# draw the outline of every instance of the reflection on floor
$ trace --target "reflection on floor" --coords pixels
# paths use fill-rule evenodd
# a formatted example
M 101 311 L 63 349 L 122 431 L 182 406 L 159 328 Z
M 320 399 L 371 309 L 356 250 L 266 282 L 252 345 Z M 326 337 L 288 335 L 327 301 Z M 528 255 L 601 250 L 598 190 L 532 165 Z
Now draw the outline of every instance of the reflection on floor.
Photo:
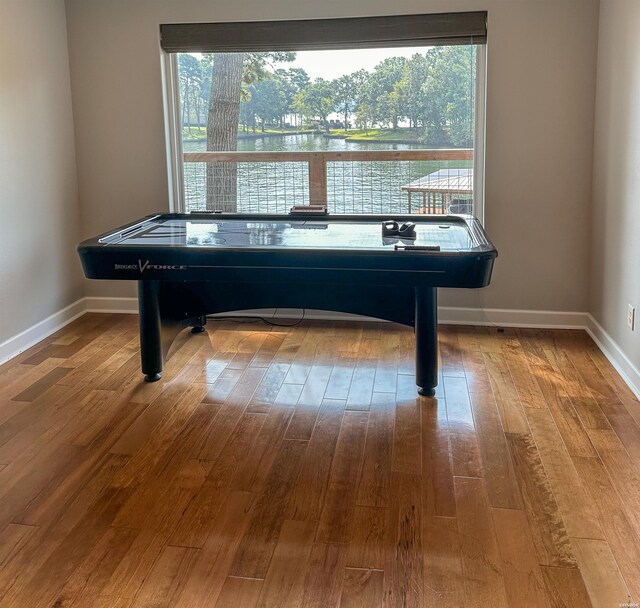
M 145 385 L 139 372 L 136 317 L 89 314 L 0 368 L 0 604 L 4 607 L 251 606 L 437 606 L 614 606 L 640 598 L 640 404 L 583 332 L 442 327 L 440 335 L 441 377 L 436 398 L 418 398 L 413 382 L 413 333 L 392 324 L 306 322 L 293 329 L 235 322 L 210 323 L 205 335 L 182 334 L 160 382 Z

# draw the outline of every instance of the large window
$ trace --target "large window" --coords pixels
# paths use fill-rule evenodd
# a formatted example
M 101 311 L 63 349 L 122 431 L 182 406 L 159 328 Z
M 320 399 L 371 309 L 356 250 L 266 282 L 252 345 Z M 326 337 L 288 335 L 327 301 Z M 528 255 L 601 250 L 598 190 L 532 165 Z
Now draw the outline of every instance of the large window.
M 484 12 L 437 15 L 309 21 L 176 25 L 161 26 L 162 46 L 168 53 L 168 108 L 170 113 L 174 203 L 176 210 L 195 210 L 287 213 L 293 205 L 325 204 L 331 213 L 482 213 L 482 135 L 484 131 L 484 45 L 486 37 Z

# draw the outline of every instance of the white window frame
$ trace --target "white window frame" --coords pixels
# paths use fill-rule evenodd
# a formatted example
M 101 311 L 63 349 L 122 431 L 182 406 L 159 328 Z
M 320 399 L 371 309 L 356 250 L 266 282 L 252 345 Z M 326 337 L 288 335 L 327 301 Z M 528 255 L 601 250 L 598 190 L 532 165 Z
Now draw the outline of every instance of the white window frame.
M 177 54 L 162 52 L 163 94 L 165 117 L 165 132 L 167 156 L 169 203 L 169 210 L 174 213 L 184 213 L 185 209 L 183 160 L 182 129 L 180 114 L 179 82 Z
M 167 151 L 168 185 L 169 191 L 169 210 L 175 213 L 185 213 L 182 131 L 180 112 L 179 79 L 177 54 L 162 52 L 163 90 L 165 117 L 165 132 Z M 484 226 L 485 206 L 485 173 L 486 107 L 487 44 L 477 44 L 476 49 L 475 116 L 474 139 L 474 161 L 473 165 L 474 179 L 473 197 L 474 203 L 474 214 Z
M 474 180 L 473 192 L 474 202 L 474 214 L 483 226 L 485 219 L 485 158 L 486 136 L 486 101 L 487 79 L 487 44 L 478 44 L 476 48 L 476 80 L 475 103 L 474 150 L 474 164 L 473 168 Z

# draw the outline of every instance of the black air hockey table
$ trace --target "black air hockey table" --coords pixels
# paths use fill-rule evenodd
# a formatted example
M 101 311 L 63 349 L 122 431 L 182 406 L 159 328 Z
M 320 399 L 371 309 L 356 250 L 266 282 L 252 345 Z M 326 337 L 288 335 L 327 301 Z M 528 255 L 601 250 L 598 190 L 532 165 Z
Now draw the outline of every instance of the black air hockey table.
M 405 215 L 392 217 L 400 223 L 413 222 L 416 226 L 414 239 L 383 236 L 381 226 L 388 216 L 343 215 L 312 217 L 273 215 L 190 213 L 153 215 L 79 244 L 78 249 L 86 277 L 94 279 L 121 279 L 138 281 L 142 370 L 147 381 L 159 380 L 165 357 L 174 338 L 186 326 L 191 325 L 194 332 L 203 331 L 207 314 L 263 308 L 307 308 L 352 313 L 383 319 L 414 327 L 416 344 L 416 383 L 422 395 L 433 395 L 437 380 L 437 287 L 474 288 L 488 286 L 497 252 L 475 217 L 452 215 Z

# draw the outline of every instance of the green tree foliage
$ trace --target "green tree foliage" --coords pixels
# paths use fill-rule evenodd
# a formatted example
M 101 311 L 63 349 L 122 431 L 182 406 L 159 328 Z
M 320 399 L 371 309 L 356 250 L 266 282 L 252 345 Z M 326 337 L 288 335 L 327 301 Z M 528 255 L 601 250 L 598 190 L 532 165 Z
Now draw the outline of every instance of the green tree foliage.
M 422 112 L 422 125 L 425 129 L 425 139 L 434 145 L 452 145 L 458 147 L 467 147 L 472 145 L 475 98 L 475 47 L 452 46 L 450 47 L 435 47 L 428 55 L 427 76 L 421 88 L 421 94 L 424 101 L 424 108 Z
M 200 123 L 200 117 L 199 112 L 201 101 L 201 93 L 203 82 L 203 66 L 201 62 L 193 56 L 188 54 L 181 54 L 179 57 L 179 72 L 181 99 L 181 121 L 183 125 L 186 125 L 190 134 L 193 122 Z M 195 117 L 192 115 L 195 108 Z
M 287 100 L 285 91 L 281 81 L 273 78 L 259 81 L 249 87 L 250 99 L 248 103 L 253 113 L 259 120 L 262 132 L 268 124 L 278 124 L 285 113 L 287 109 Z
M 251 130 L 272 125 L 283 127 L 287 120 L 299 126 L 299 115 L 309 123 L 316 121 L 326 127 L 330 115 L 335 112 L 345 124 L 352 122 L 359 128 L 366 130 L 375 127 L 399 129 L 408 127 L 419 133 L 426 146 L 469 147 L 473 142 L 476 54 L 474 46 L 444 46 L 430 48 L 409 58 L 396 56 L 385 59 L 371 71 L 362 70 L 328 81 L 319 77 L 312 81 L 303 69 L 282 66 L 295 58 L 295 53 L 223 53 L 204 55 L 200 58 L 187 54 L 179 55 L 179 69 L 182 121 L 189 131 L 192 124 L 203 124 L 208 113 L 208 150 L 235 150 L 239 123 Z
M 474 85 L 476 77 L 476 60 L 474 47 L 459 46 L 461 47 L 451 47 L 449 62 L 444 70 L 448 75 L 449 87 L 447 93 L 447 121 L 449 128 L 449 137 L 452 144 L 457 147 L 471 147 L 473 143 L 473 138 L 475 115 L 475 90 Z
M 284 69 L 280 68 L 275 71 L 275 77 L 280 81 L 286 100 L 286 107 L 280 121 L 281 127 L 284 122 L 284 115 L 289 114 L 294 114 L 296 119 L 296 124 L 298 124 L 297 115 L 293 106 L 295 95 L 310 84 L 310 79 L 306 71 L 300 68 L 294 68 Z
M 344 75 L 336 80 L 332 81 L 331 85 L 333 90 L 334 110 L 343 116 L 344 130 L 347 130 L 350 115 L 356 110 L 361 90 L 367 79 L 368 74 L 365 70 L 360 70 L 351 74 Z
M 372 111 L 375 122 L 383 126 L 390 126 L 394 129 L 398 128 L 399 120 L 403 118 L 403 110 L 404 102 L 399 85 L 407 68 L 407 60 L 402 57 L 392 57 L 386 59 L 377 65 L 367 79 L 363 89 L 362 100 Z
M 424 94 L 422 88 L 427 78 L 429 61 L 426 54 L 414 54 L 407 62 L 403 70 L 400 80 L 395 83 L 394 88 L 398 95 L 402 103 L 401 112 L 409 122 L 409 128 L 417 128 L 422 125 L 424 119 L 425 109 L 425 103 Z
M 302 115 L 308 120 L 319 119 L 322 125 L 327 125 L 327 119 L 329 114 L 333 111 L 335 104 L 332 86 L 330 82 L 322 78 L 318 78 L 294 95 L 293 109 Z

